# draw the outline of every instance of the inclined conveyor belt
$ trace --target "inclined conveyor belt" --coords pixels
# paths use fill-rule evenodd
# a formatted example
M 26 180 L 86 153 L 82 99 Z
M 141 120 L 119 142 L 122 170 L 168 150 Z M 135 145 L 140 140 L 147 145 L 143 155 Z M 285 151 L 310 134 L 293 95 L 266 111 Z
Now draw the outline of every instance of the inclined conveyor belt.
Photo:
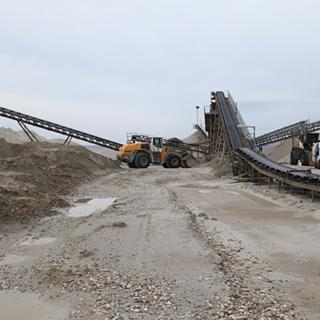
M 239 133 L 237 126 L 237 123 L 235 123 L 231 113 L 230 106 L 227 102 L 226 98 L 223 92 L 216 92 L 216 100 L 221 112 L 228 137 L 232 150 L 237 154 L 244 158 L 250 163 L 254 164 L 263 170 L 274 174 L 278 176 L 285 177 L 297 182 L 307 182 L 316 183 L 319 187 L 320 179 L 320 175 L 308 172 L 302 172 L 278 163 L 260 154 L 254 150 L 249 148 L 245 147 L 241 141 Z
M 217 103 L 220 108 L 220 110 L 222 114 L 225 127 L 227 131 L 230 144 L 232 149 L 235 150 L 243 146 L 240 138 L 239 135 L 237 125 L 234 121 L 230 111 L 229 106 L 226 100 L 226 98 L 223 92 L 217 92 L 216 95 Z
M 69 138 L 73 138 L 97 145 L 117 151 L 122 145 L 122 144 L 84 132 L 67 127 L 48 121 L 31 116 L 2 107 L 0 107 L 0 116 L 14 120 L 18 121 L 19 124 L 26 124 L 38 127 L 46 130 L 55 132 L 66 136 Z M 173 147 L 177 149 L 184 150 L 192 152 L 208 154 L 208 148 L 204 146 L 200 146 L 195 144 L 177 143 L 172 142 L 168 141 L 167 145 Z
M 0 107 L 0 116 L 14 120 L 15 120 L 21 123 L 27 124 L 58 133 L 66 136 L 70 138 L 74 138 L 80 140 L 114 150 L 118 150 L 122 145 L 122 144 L 106 139 L 87 133 L 67 127 L 51 122 L 34 117 L 2 107 Z
M 269 171 L 281 176 L 285 176 L 297 181 L 313 182 L 320 183 L 320 175 L 312 173 L 306 172 L 296 171 L 293 169 L 284 165 L 275 162 L 270 159 L 263 156 L 259 154 L 253 150 L 248 148 L 241 148 L 236 151 L 246 158 L 250 162 L 255 164 L 261 168 L 265 170 Z

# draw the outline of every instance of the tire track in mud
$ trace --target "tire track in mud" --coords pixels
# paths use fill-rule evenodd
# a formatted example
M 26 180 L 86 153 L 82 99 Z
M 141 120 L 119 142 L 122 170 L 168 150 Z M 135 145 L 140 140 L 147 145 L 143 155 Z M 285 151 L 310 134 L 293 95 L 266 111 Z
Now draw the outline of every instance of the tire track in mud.
M 304 319 L 303 314 L 295 312 L 295 305 L 285 300 L 276 292 L 272 286 L 261 280 L 265 280 L 264 271 L 262 270 L 258 273 L 253 271 L 260 262 L 255 258 L 249 259 L 244 259 L 240 257 L 239 253 L 242 249 L 239 241 L 230 238 L 230 243 L 226 244 L 219 235 L 219 231 L 215 228 L 209 230 L 206 226 L 206 215 L 195 208 L 190 208 L 186 203 L 185 199 L 177 195 L 176 191 L 171 189 L 172 194 L 171 199 L 180 209 L 185 211 L 189 216 L 189 229 L 203 244 L 207 248 L 211 250 L 215 262 L 214 269 L 220 276 L 220 280 L 224 283 L 225 288 L 220 297 L 217 295 L 214 300 L 209 302 L 210 308 L 215 309 L 210 319 L 298 319 Z

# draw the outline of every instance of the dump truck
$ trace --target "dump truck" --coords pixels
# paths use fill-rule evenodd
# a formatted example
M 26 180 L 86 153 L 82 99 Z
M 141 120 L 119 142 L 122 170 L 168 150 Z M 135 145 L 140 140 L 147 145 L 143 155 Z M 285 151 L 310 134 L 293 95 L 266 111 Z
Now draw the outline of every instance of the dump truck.
M 320 133 L 305 133 L 298 138 L 300 139 L 294 139 L 294 141 L 290 156 L 290 162 L 292 165 L 296 165 L 300 162 L 304 166 L 314 166 L 320 170 L 320 156 L 319 152 L 320 144 Z
M 163 137 L 150 137 L 145 135 L 131 134 L 127 140 L 127 144 L 119 148 L 117 155 L 117 159 L 127 164 L 130 168 L 134 168 L 138 169 L 143 168 L 148 168 L 152 164 L 157 165 L 161 165 L 165 168 L 177 168 L 181 167 L 186 168 L 190 167 L 188 160 L 191 158 L 191 154 L 186 150 L 181 149 L 178 144 L 173 144 L 168 140 L 164 141 Z

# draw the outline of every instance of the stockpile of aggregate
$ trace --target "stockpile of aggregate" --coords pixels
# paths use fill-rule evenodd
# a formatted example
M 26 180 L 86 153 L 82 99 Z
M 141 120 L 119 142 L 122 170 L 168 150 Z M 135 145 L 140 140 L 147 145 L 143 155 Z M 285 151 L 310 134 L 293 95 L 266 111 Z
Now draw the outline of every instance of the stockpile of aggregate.
M 81 146 L 67 146 L 45 142 L 37 143 L 14 144 L 8 143 L 5 139 L 0 139 L 0 221 L 9 220 L 23 222 L 29 221 L 32 218 L 48 215 L 51 208 L 68 206 L 65 197 L 79 185 L 90 180 L 97 174 L 107 170 L 116 170 L 119 166 L 118 162 L 100 155 L 92 152 Z

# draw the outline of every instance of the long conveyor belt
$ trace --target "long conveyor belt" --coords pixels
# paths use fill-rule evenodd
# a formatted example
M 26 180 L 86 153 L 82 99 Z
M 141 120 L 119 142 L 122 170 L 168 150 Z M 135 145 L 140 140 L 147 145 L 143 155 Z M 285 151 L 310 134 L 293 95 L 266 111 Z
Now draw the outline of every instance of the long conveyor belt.
M 233 150 L 240 148 L 242 145 L 242 143 L 237 129 L 237 125 L 232 117 L 226 98 L 223 92 L 217 92 L 216 94 L 216 98 L 217 104 L 220 108 L 221 113 L 223 117 L 224 124 L 227 131 L 230 144 Z
M 316 191 L 320 191 L 320 175 L 309 172 L 302 172 L 280 164 L 275 162 L 252 149 L 247 147 L 242 143 L 237 126 L 237 123 L 233 123 L 230 108 L 223 92 L 216 92 L 216 97 L 217 105 L 220 110 L 223 117 L 224 124 L 232 152 L 241 159 L 246 161 L 250 166 L 267 176 L 276 178 L 289 184 L 309 190 Z
M 256 138 L 256 143 L 258 146 L 262 146 L 268 144 L 273 143 L 287 139 L 288 139 L 294 136 L 300 136 L 301 134 L 313 132 L 318 131 L 320 130 L 320 121 L 313 122 L 305 121 L 301 121 L 296 123 L 282 128 L 269 133 L 263 135 Z
M 90 134 L 77 130 L 64 126 L 51 122 L 34 117 L 21 113 L 11 110 L 6 108 L 0 107 L 0 116 L 14 120 L 18 121 L 20 123 L 28 124 L 37 127 L 64 135 L 70 138 L 73 138 L 114 150 L 118 150 L 122 145 L 122 144 Z
M 66 136 L 69 138 L 73 138 L 114 150 L 118 150 L 122 145 L 122 144 L 103 138 L 87 133 L 64 126 L 28 115 L 11 110 L 6 108 L 0 107 L 0 116 L 14 120 L 18 121 L 18 122 L 22 127 L 25 130 L 25 124 L 27 124 L 58 133 Z M 177 149 L 204 154 L 208 153 L 208 149 L 207 147 L 194 144 L 181 143 L 176 143 L 168 141 L 166 144 Z M 28 134 L 33 136 L 32 132 L 25 131 Z

